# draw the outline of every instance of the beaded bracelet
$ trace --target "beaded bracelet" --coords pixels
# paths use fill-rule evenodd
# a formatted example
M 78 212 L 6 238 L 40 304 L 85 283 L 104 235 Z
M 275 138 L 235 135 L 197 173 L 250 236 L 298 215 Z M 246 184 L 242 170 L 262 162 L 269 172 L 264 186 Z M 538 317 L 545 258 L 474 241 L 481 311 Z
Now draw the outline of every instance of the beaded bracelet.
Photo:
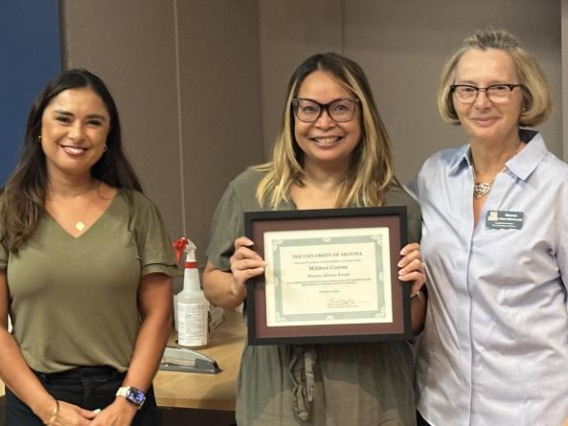
M 55 404 L 56 404 L 51 417 L 47 423 L 44 424 L 50 426 L 55 420 L 59 411 L 59 402 L 56 398 L 55 400 Z

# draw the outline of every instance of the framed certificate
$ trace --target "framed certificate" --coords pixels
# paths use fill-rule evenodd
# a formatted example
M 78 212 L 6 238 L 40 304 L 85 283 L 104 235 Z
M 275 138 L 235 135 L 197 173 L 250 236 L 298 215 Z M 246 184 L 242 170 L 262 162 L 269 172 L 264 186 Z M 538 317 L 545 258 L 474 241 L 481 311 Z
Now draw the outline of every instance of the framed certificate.
M 398 264 L 401 249 L 406 243 L 406 207 L 374 207 L 368 208 L 250 212 L 244 213 L 245 235 L 254 242 L 254 250 L 262 256 L 267 263 L 264 274 L 255 278 L 247 283 L 247 319 L 249 344 L 306 344 L 374 341 L 410 338 L 410 285 L 398 281 Z

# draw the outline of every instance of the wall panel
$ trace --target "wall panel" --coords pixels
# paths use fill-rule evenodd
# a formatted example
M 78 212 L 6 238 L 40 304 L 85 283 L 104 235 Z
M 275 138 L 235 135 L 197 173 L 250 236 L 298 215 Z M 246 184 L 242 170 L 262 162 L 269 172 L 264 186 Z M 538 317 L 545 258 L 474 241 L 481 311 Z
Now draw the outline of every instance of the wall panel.
M 159 1 L 137 2 L 117 2 L 113 0 L 101 0 L 93 2 L 67 0 L 63 2 L 64 54 L 66 68 L 85 67 L 100 76 L 109 87 L 115 98 L 121 119 L 124 143 L 129 156 L 142 180 L 148 194 L 159 206 L 173 238 L 181 232 L 182 222 L 182 202 L 180 190 L 179 140 L 174 25 L 174 2 Z
M 197 243 L 199 256 L 202 260 L 209 240 L 211 216 L 229 181 L 249 166 L 262 161 L 262 140 L 261 131 L 262 111 L 260 101 L 258 38 L 258 20 L 255 0 L 219 1 L 200 0 L 188 2 L 178 1 L 181 93 L 181 109 L 183 140 L 183 174 L 187 235 Z
M 549 79 L 559 108 L 561 100 L 560 24 L 559 1 L 535 2 L 531 0 L 480 0 L 473 3 L 450 0 L 439 0 L 434 3 L 412 0 L 401 2 L 365 0 L 346 1 L 344 20 L 345 35 L 344 52 L 360 62 L 368 74 L 380 109 L 393 141 L 397 173 L 403 182 L 410 179 L 428 155 L 440 149 L 465 143 L 466 137 L 460 128 L 443 122 L 438 113 L 436 103 L 436 91 L 443 64 L 473 30 L 489 26 L 506 28 L 520 38 L 522 43 L 537 56 Z M 553 118 L 541 126 L 549 149 L 562 158 L 561 115 L 558 111 Z
M 67 66 L 88 66 L 105 78 L 117 96 L 123 120 L 127 148 L 148 189 L 148 194 L 158 202 L 173 237 L 185 233 L 198 243 L 200 262 L 208 241 L 210 220 L 215 205 L 230 179 L 248 166 L 268 158 L 279 124 L 288 79 L 296 66 L 312 53 L 332 50 L 347 54 L 359 62 L 367 72 L 379 106 L 393 140 L 397 173 L 403 182 L 412 177 L 427 156 L 440 148 L 458 145 L 466 140 L 460 129 L 442 122 L 436 109 L 435 96 L 440 70 L 445 60 L 471 30 L 488 24 L 506 27 L 518 35 L 527 47 L 537 55 L 551 82 L 558 109 L 554 118 L 542 126 L 549 148 L 560 157 L 563 153 L 561 110 L 561 0 L 536 1 L 530 0 L 480 0 L 475 3 L 449 0 L 439 0 L 435 2 L 378 0 L 244 0 L 237 2 L 229 0 L 153 1 L 146 2 L 102 0 L 95 3 L 64 0 L 65 53 Z
M 272 0 L 266 1 L 258 0 L 260 44 L 260 65 L 262 98 L 264 151 L 267 158 L 270 154 L 273 142 L 279 129 L 289 78 L 296 67 L 309 56 L 316 53 L 331 51 L 342 52 L 343 27 L 342 22 L 342 0 Z
M 259 1 L 261 38 L 261 71 L 266 153 L 278 126 L 287 78 L 299 61 L 314 51 L 336 50 L 358 61 L 367 73 L 382 115 L 393 140 L 397 173 L 403 182 L 411 178 L 428 155 L 444 147 L 455 146 L 465 143 L 465 137 L 460 128 L 443 123 L 439 116 L 436 105 L 436 94 L 439 75 L 445 61 L 471 31 L 489 25 L 506 28 L 517 35 L 528 49 L 535 53 L 549 78 L 558 109 L 554 117 L 541 127 L 550 150 L 558 156 L 563 154 L 561 114 L 561 39 L 560 0 L 537 2 L 530 0 L 481 0 L 474 2 L 447 0 L 428 2 L 417 0 L 394 1 L 390 0 L 361 0 L 317 1 L 304 5 L 294 1 L 271 0 L 267 2 Z
M 136 169 L 139 173 L 151 198 L 159 205 L 172 238 L 186 235 L 198 245 L 198 259 L 202 266 L 209 237 L 210 220 L 218 200 L 230 180 L 247 166 L 262 161 L 262 147 L 257 5 L 255 0 L 213 2 L 206 0 L 152 0 L 148 2 L 103 0 L 95 2 L 64 0 L 65 62 L 67 67 L 84 66 L 99 74 L 108 84 L 114 93 L 121 114 L 125 144 Z

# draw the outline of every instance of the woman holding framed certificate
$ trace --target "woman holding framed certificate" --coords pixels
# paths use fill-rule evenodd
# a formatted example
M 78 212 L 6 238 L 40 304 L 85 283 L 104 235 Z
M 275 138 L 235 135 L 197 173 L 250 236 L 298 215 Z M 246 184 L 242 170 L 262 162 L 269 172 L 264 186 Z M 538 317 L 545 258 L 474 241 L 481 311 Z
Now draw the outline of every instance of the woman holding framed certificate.
M 247 293 L 245 282 L 265 273 L 266 262 L 251 246 L 252 240 L 244 236 L 243 213 L 271 210 L 304 210 L 390 206 L 405 206 L 409 242 L 419 241 L 421 216 L 417 205 L 398 183 L 393 172 L 389 138 L 376 107 L 370 87 L 362 70 L 354 61 L 334 53 L 310 56 L 294 72 L 289 84 L 280 133 L 275 143 L 271 161 L 247 170 L 231 182 L 218 206 L 213 220 L 211 241 L 207 251 L 208 261 L 203 277 L 205 294 L 212 304 L 233 309 L 244 301 Z M 412 354 L 408 340 L 319 344 L 247 345 L 244 350 L 238 384 L 236 416 L 239 425 L 324 425 L 333 424 L 374 425 L 386 423 L 412 425 L 415 421 Z M 411 293 L 418 296 L 411 299 L 412 325 L 416 333 L 421 329 L 426 305 L 420 289 L 425 280 L 417 244 L 409 244 L 402 249 L 403 258 L 398 263 L 400 280 L 412 283 Z M 315 276 L 328 266 L 313 266 Z M 335 305 L 352 301 L 334 300 Z

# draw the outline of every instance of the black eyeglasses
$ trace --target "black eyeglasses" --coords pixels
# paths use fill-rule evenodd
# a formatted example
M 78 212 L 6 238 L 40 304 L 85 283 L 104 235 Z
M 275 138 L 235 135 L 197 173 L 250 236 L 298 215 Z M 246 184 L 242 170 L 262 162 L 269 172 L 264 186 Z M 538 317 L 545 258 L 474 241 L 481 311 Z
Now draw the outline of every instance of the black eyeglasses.
M 450 88 L 451 92 L 455 94 L 457 100 L 462 103 L 466 104 L 473 103 L 477 98 L 480 91 L 484 91 L 489 100 L 494 103 L 500 104 L 509 102 L 512 91 L 518 87 L 522 87 L 522 84 L 509 84 L 501 83 L 499 84 L 495 84 L 482 88 L 467 84 L 463 84 L 451 85 Z
M 328 113 L 329 117 L 334 121 L 338 123 L 344 123 L 353 119 L 359 100 L 357 99 L 338 99 L 326 104 L 322 104 L 313 100 L 304 98 L 295 98 L 292 102 L 295 115 L 301 122 L 312 123 L 316 122 L 324 110 Z

